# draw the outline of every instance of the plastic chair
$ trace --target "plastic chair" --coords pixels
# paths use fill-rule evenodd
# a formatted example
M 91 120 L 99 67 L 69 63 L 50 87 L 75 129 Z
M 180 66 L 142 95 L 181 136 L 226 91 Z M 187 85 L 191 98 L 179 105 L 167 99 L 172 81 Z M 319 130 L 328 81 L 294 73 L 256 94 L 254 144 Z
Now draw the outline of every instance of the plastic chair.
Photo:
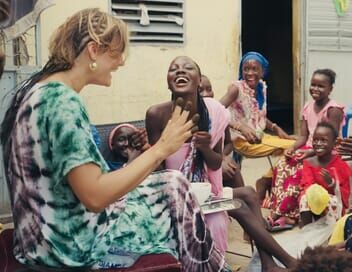
M 350 123 L 352 116 L 352 105 L 350 106 L 349 106 L 347 111 L 346 114 L 345 120 L 345 124 L 342 129 L 342 134 L 343 138 L 345 138 L 351 135 L 351 133 L 349 133 L 351 128 L 352 128 Z

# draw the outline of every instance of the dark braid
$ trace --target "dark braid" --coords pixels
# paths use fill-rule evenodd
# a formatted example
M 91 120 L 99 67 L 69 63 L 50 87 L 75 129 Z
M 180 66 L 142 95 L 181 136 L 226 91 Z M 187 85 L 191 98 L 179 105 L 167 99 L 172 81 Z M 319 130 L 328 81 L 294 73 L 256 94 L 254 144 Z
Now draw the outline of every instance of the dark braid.
M 13 98 L 12 99 L 3 119 L 1 126 L 1 130 L 0 137 L 1 143 L 5 148 L 9 144 L 10 136 L 12 130 L 14 126 L 16 117 L 20 106 L 24 98 L 30 89 L 37 83 L 41 80 L 54 73 L 67 70 L 71 68 L 72 64 L 64 64 L 56 63 L 50 59 L 43 68 L 43 69 L 38 72 L 34 74 L 27 80 L 21 83 Z
M 209 132 L 210 128 L 210 122 L 209 113 L 205 103 L 204 99 L 200 94 L 199 86 L 198 85 L 197 94 L 197 113 L 199 114 L 200 118 L 198 124 L 199 131 L 204 131 Z M 197 149 L 196 153 L 195 164 L 195 168 L 201 170 L 199 171 L 203 171 L 204 167 L 204 157 L 201 152 L 200 153 Z M 198 70 L 200 78 L 201 78 L 201 70 L 198 64 L 194 61 L 193 61 Z
M 325 121 L 322 121 L 317 124 L 316 129 L 319 127 L 322 127 L 330 129 L 332 133 L 333 139 L 334 140 L 336 140 L 339 134 L 338 133 L 338 132 L 334 126 L 329 122 Z
M 209 132 L 210 128 L 210 122 L 209 113 L 205 103 L 204 99 L 200 94 L 199 88 L 198 87 L 197 93 L 197 97 L 198 113 L 200 117 L 198 124 L 199 130 Z M 204 168 L 204 158 L 202 154 L 202 153 L 197 150 L 196 154 L 195 163 L 195 167 L 198 169 L 203 170 Z

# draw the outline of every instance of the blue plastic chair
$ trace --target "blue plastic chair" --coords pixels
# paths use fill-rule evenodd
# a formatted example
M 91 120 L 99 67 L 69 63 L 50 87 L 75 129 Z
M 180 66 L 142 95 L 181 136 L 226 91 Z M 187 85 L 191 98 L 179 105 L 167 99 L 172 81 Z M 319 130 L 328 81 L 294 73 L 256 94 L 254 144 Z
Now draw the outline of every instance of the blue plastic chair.
M 349 134 L 350 126 L 350 121 L 352 117 L 352 105 L 350 105 L 347 109 L 345 120 L 345 124 L 342 129 L 342 134 L 343 138 L 345 138 L 351 135 L 347 135 Z

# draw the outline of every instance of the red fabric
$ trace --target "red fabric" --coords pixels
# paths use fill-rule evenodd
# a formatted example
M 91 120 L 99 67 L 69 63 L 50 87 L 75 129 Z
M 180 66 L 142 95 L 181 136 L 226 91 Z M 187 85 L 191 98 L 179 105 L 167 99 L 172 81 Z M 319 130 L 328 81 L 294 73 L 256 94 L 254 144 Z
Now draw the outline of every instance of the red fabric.
M 323 167 L 328 170 L 334 182 L 339 182 L 340 186 L 342 202 L 345 209 L 348 208 L 348 202 L 350 191 L 349 179 L 352 175 L 352 171 L 345 161 L 342 160 L 338 155 L 334 155 L 332 159 L 327 166 Z M 328 187 L 328 186 L 320 174 L 322 167 L 316 166 L 311 164 L 308 160 L 304 160 L 303 165 L 303 176 L 300 185 L 304 193 L 307 188 L 311 185 L 315 183 L 320 185 L 326 189 L 331 195 L 335 195 L 334 189 Z
M 153 254 L 149 255 L 145 255 L 139 258 L 133 266 L 128 268 L 113 269 L 97 270 L 93 271 L 112 272 L 169 272 L 177 272 L 181 271 L 181 264 L 172 255 L 168 254 Z M 13 229 L 6 229 L 0 233 L 0 272 L 13 272 L 34 271 L 30 269 L 27 270 L 25 266 L 21 264 L 14 258 L 12 250 L 13 246 Z M 45 267 L 36 267 L 36 271 L 77 271 L 77 269 L 49 269 Z

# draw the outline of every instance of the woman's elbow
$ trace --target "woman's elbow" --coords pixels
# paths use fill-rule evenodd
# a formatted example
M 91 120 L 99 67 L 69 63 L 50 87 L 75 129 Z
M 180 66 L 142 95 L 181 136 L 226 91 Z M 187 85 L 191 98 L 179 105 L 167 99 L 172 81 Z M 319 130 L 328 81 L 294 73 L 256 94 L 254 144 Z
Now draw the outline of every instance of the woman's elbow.
M 209 165 L 208 164 L 208 168 L 214 171 L 215 171 L 221 168 L 222 162 L 222 160 L 218 161 L 217 161 Z
M 83 201 L 81 201 L 84 206 L 91 212 L 96 213 L 101 213 L 106 207 L 107 206 L 106 203 L 101 203 L 103 202 L 91 198 L 91 199 Z

